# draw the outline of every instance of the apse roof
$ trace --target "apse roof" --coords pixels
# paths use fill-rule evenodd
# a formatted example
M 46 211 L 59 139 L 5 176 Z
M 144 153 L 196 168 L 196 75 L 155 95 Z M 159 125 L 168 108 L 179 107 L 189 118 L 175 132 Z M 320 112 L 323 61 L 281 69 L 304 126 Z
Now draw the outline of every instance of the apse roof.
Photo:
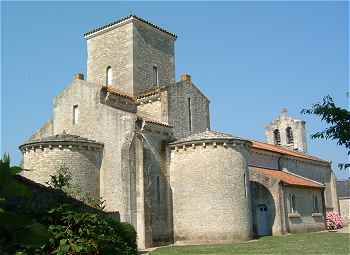
M 206 130 L 206 131 L 199 133 L 193 134 L 187 137 L 179 139 L 172 143 L 173 144 L 183 143 L 195 141 L 208 140 L 231 140 L 235 139 L 244 140 L 237 137 L 235 137 L 230 134 L 228 134 L 216 131 L 210 130 Z

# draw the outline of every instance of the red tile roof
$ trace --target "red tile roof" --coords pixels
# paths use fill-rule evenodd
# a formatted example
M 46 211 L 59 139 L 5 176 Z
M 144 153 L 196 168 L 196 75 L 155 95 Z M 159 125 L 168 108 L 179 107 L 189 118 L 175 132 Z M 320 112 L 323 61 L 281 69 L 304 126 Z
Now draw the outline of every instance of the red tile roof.
M 104 90 L 112 94 L 117 95 L 122 97 L 127 98 L 133 101 L 135 101 L 134 97 L 131 96 L 119 91 L 116 89 L 110 86 L 104 86 L 103 85 L 102 90 Z
M 254 166 L 249 166 L 250 170 L 253 172 L 259 173 L 269 177 L 273 177 L 278 179 L 287 184 L 292 185 L 308 187 L 319 188 L 324 188 L 324 185 L 320 183 L 304 177 L 288 172 L 279 170 L 263 168 Z
M 300 152 L 291 150 L 287 148 L 281 146 L 270 144 L 265 143 L 251 140 L 253 149 L 258 149 L 262 150 L 269 151 L 281 154 L 309 160 L 317 161 L 325 163 L 329 163 L 329 161 L 323 160 L 317 157 L 313 156 Z

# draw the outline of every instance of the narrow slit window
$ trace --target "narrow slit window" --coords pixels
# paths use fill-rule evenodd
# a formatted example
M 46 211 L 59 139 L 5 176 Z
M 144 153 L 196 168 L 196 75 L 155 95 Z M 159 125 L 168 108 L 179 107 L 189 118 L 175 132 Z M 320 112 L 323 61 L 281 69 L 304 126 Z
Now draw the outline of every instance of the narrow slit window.
M 157 66 L 153 66 L 153 84 L 154 86 L 158 86 L 159 85 L 158 82 L 158 70 Z
M 191 98 L 188 98 L 188 117 L 189 127 L 189 131 L 192 131 L 192 118 L 191 103 Z
M 280 133 L 278 129 L 275 129 L 273 133 L 274 135 L 274 141 L 275 145 L 281 145 L 281 142 Z
M 79 119 L 79 112 L 78 105 L 74 105 L 73 108 L 73 125 L 76 125 L 78 123 Z
M 156 189 L 157 199 L 158 203 L 160 203 L 160 178 L 161 177 L 157 176 L 156 183 L 156 187 L 157 191 Z
M 112 85 L 113 77 L 113 72 L 111 67 L 109 65 L 106 70 L 106 86 L 108 86 Z

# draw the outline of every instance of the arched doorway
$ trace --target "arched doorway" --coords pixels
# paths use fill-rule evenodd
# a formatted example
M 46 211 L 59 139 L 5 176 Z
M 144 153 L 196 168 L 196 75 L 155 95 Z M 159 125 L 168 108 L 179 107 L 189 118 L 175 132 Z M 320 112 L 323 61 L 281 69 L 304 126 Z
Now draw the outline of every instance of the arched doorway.
M 251 186 L 253 217 L 253 230 L 256 236 L 261 236 L 272 235 L 272 228 L 275 218 L 275 203 L 271 193 L 266 187 L 261 184 L 257 182 L 252 181 Z

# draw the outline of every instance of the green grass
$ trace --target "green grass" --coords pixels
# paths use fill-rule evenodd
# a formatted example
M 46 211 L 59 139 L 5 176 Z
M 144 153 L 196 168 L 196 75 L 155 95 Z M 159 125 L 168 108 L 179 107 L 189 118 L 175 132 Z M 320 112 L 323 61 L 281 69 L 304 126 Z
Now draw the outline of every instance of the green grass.
M 295 255 L 312 254 L 350 254 L 350 234 L 323 232 L 321 233 L 307 233 L 270 237 L 264 237 L 257 240 L 243 243 L 219 245 L 208 245 L 186 246 L 176 246 L 159 248 L 151 253 L 151 255 L 173 255 L 186 254 L 190 255 L 201 254 L 211 255 L 246 254 L 291 254 Z

